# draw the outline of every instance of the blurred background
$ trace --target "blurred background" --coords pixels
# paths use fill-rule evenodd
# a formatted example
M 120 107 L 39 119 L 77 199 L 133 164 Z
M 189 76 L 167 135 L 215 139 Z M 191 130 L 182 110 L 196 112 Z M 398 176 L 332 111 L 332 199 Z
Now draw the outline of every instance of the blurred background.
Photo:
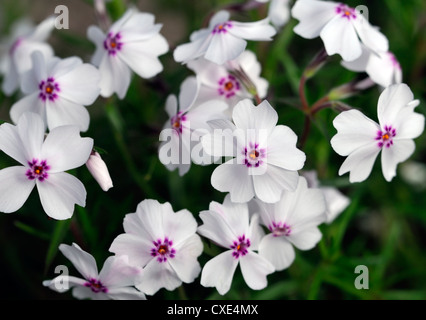
M 198 220 L 198 213 L 208 208 L 210 201 L 222 202 L 225 195 L 214 190 L 209 181 L 215 166 L 192 166 L 188 174 L 180 178 L 176 171 L 170 172 L 158 161 L 158 135 L 168 116 L 163 109 L 168 94 L 178 94 L 181 82 L 192 73 L 184 66 L 174 62 L 172 53 L 175 46 L 188 41 L 190 33 L 201 28 L 212 12 L 246 1 L 143 0 L 139 1 L 112 0 L 107 6 L 112 18 L 117 20 L 129 5 L 135 5 L 139 10 L 154 13 L 157 23 L 164 24 L 161 32 L 170 44 L 170 52 L 160 57 L 165 70 L 153 79 L 147 80 L 134 76 L 126 98 L 120 102 L 115 96 L 108 99 L 100 98 L 88 109 L 91 115 L 90 129 L 83 136 L 92 137 L 97 147 L 104 150 L 103 157 L 109 168 L 115 186 L 107 192 L 103 192 L 84 166 L 72 171 L 85 185 L 87 192 L 86 208 L 76 207 L 73 218 L 64 222 L 49 219 L 42 209 L 37 192 L 33 191 L 25 205 L 16 213 L 0 215 L 0 299 L 72 299 L 71 293 L 59 294 L 42 286 L 42 281 L 55 277 L 55 266 L 62 264 L 69 266 L 71 275 L 79 275 L 57 249 L 59 244 L 75 242 L 96 258 L 99 270 L 109 254 L 108 249 L 113 239 L 123 231 L 122 222 L 126 213 L 134 212 L 138 203 L 148 198 L 171 203 L 175 211 L 187 208 Z M 331 225 L 322 225 L 323 238 L 317 247 L 309 251 L 296 251 L 296 261 L 287 269 L 268 276 L 268 287 L 260 291 L 249 290 L 237 269 L 231 289 L 224 297 L 220 296 L 214 288 L 202 288 L 198 279 L 172 292 L 162 289 L 150 299 L 422 299 L 426 298 L 426 133 L 415 140 L 417 152 L 406 162 L 398 166 L 398 175 L 389 183 L 385 182 L 378 160 L 369 178 L 364 183 L 350 184 L 347 175 L 339 177 L 337 173 L 343 159 L 332 150 L 329 140 L 336 133 L 331 122 L 338 113 L 328 109 L 319 112 L 304 149 L 308 157 L 304 169 L 317 171 L 322 184 L 337 187 L 352 200 L 349 206 Z M 255 52 L 262 66 L 262 76 L 268 80 L 270 85 L 267 99 L 279 113 L 279 124 L 289 125 L 300 138 L 303 128 L 303 113 L 297 108 L 299 101 L 297 88 L 303 69 L 323 46 L 320 39 L 308 40 L 298 36 L 291 30 L 298 22 L 292 18 L 269 43 L 249 43 L 248 48 Z M 403 69 L 403 79 L 421 102 L 416 111 L 426 115 L 425 69 L 426 53 L 426 2 L 422 0 L 384 0 L 380 1 L 345 1 L 349 6 L 368 5 L 370 21 L 388 37 L 391 51 L 396 55 Z M 69 29 L 54 30 L 49 40 L 58 57 L 80 56 L 87 63 L 96 48 L 86 37 L 87 27 L 97 23 L 92 0 L 0 0 L 0 39 L 8 36 L 13 23 L 26 16 L 36 24 L 53 14 L 56 6 L 65 4 L 69 9 Z M 306 86 L 308 100 L 312 103 L 326 94 L 330 89 L 355 79 L 362 79 L 366 76 L 342 68 L 336 55 Z M 361 110 L 372 119 L 377 120 L 377 101 L 381 91 L 377 86 L 342 101 Z M 268 9 L 266 4 L 247 11 L 232 11 L 233 20 L 254 21 L 265 17 Z M 363 264 L 369 269 L 369 290 L 355 289 L 355 267 Z M 10 122 L 9 107 L 19 98 L 19 93 L 7 98 L 0 92 L 0 120 Z M 221 251 L 206 244 L 206 252 L 198 259 L 202 265 L 211 258 L 210 254 Z M 0 169 L 12 165 L 14 161 L 1 152 Z

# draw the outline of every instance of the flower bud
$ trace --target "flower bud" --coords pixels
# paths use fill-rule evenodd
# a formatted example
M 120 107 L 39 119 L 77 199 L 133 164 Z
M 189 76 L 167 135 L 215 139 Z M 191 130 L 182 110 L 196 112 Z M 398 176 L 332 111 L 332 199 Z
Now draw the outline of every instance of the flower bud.
M 108 191 L 113 185 L 108 169 L 105 163 L 100 156 L 98 152 L 92 151 L 91 155 L 86 163 L 88 169 L 91 174 L 101 187 L 103 191 Z

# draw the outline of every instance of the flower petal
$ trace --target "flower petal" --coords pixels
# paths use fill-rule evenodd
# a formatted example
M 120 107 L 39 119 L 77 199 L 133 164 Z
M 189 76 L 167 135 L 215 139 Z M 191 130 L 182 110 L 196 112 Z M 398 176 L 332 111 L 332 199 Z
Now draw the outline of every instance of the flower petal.
M 115 91 L 120 99 L 124 98 L 127 92 L 131 79 L 131 71 L 129 67 L 122 61 L 118 55 L 113 55 L 105 54 L 100 64 L 99 69 L 101 76 L 101 80 L 99 84 L 101 89 L 100 96 L 106 97 L 110 97 Z
M 142 233 L 134 234 L 124 233 L 117 236 L 113 241 L 109 249 L 109 251 L 119 256 L 123 255 L 128 256 L 130 264 L 137 266 L 143 267 L 147 265 L 153 258 L 151 255 L 151 250 L 154 246 L 151 239 L 147 238 L 146 233 Z
M 255 191 L 256 197 L 265 202 L 270 203 L 274 203 L 280 200 L 281 195 L 284 190 L 288 190 L 292 191 L 296 189 L 299 177 L 297 171 L 292 171 L 280 168 L 270 164 L 267 164 L 266 171 L 262 174 L 257 174 L 253 175 L 253 183 Z
M 309 250 L 316 246 L 317 243 L 321 240 L 322 236 L 321 232 L 317 227 L 313 227 L 311 228 L 305 229 L 298 232 L 292 233 L 288 236 L 288 240 L 296 247 L 301 250 Z
M 115 300 L 147 300 L 145 294 L 135 288 L 131 287 L 121 287 L 117 288 L 108 289 L 107 296 Z
M 265 130 L 268 135 L 272 132 L 278 121 L 278 115 L 274 108 L 265 100 L 257 106 L 254 106 L 250 99 L 244 99 L 239 102 L 234 108 L 233 113 L 233 120 L 235 124 L 238 129 L 247 130 L 258 130 L 256 131 Z
M 173 52 L 173 57 L 176 62 L 186 63 L 191 60 L 196 59 L 204 55 L 207 49 L 210 44 L 210 41 L 212 36 L 209 31 L 207 38 L 201 37 L 191 42 L 182 44 L 177 46 Z
M 160 35 L 156 35 L 150 39 L 145 41 L 126 43 L 122 46 L 122 50 L 118 52 L 119 57 L 136 73 L 141 77 L 147 79 L 155 76 L 163 70 L 163 66 L 157 56 L 166 53 L 168 50 L 168 44 L 164 37 Z
M 203 244 L 200 237 L 194 233 L 192 236 L 188 237 L 185 241 L 181 242 L 174 247 L 176 250 L 176 255 L 168 261 L 173 269 L 181 280 L 186 283 L 191 283 L 197 278 L 200 273 L 201 269 L 200 265 L 197 260 L 198 256 L 202 255 L 203 249 Z
M 224 192 L 229 192 L 231 195 L 231 200 L 234 202 L 238 202 L 240 203 L 249 201 L 254 195 L 254 188 L 252 178 L 248 173 L 249 173 L 248 169 L 243 164 L 237 164 L 236 159 L 232 159 L 221 165 L 216 168 L 213 172 L 211 178 L 211 183 L 214 188 L 219 191 Z
M 201 285 L 205 287 L 216 287 L 217 291 L 222 295 L 226 294 L 229 290 L 231 286 L 232 280 L 239 260 L 234 258 L 232 255 L 232 251 L 228 250 L 220 254 L 207 262 L 204 266 L 202 270 L 201 279 Z
M 181 241 L 186 241 L 188 237 L 192 236 L 196 232 L 197 228 L 197 222 L 191 212 L 185 209 L 175 212 L 163 212 L 163 219 L 162 217 L 164 234 L 169 236 L 173 241 L 174 245 L 179 245 Z
M 381 160 L 382 166 L 382 171 L 385 178 L 389 183 L 396 175 L 396 170 L 398 163 L 404 162 L 406 160 L 414 153 L 415 149 L 415 145 L 413 140 L 401 140 L 395 141 L 392 146 L 388 148 L 383 146 L 382 152 L 382 156 Z
M 36 182 L 41 202 L 44 210 L 48 216 L 54 219 L 61 220 L 70 218 L 73 214 L 75 203 L 83 207 L 85 206 L 86 196 L 86 191 L 83 184 L 76 177 L 64 172 L 49 174 L 48 178 L 41 182 L 38 179 Z
M 77 244 L 73 243 L 72 246 L 64 244 L 59 245 L 59 249 L 62 253 L 74 266 L 83 277 L 87 280 L 98 277 L 98 271 L 97 267 L 96 262 L 93 256 L 88 253 L 80 248 Z
M 107 258 L 99 274 L 99 279 L 102 284 L 108 288 L 108 292 L 110 292 L 110 288 L 114 288 L 121 287 L 131 286 L 135 285 L 138 281 L 142 273 L 142 268 L 129 265 L 129 260 L 128 256 L 124 255 L 125 256 L 111 256 Z
M 343 163 L 339 170 L 339 175 L 342 175 L 350 171 L 349 179 L 351 183 L 364 181 L 370 175 L 375 161 L 381 149 L 380 149 L 376 143 L 372 143 L 359 148 L 349 154 L 345 161 Z
M 87 30 L 87 36 L 96 46 L 96 50 L 94 54 L 91 59 L 91 63 L 96 66 L 100 65 L 103 58 L 107 53 L 103 45 L 103 41 L 105 40 L 106 36 L 101 29 L 97 26 L 91 25 Z
M 78 126 L 80 132 L 84 132 L 88 130 L 90 121 L 90 117 L 89 113 L 85 107 L 81 105 L 62 97 L 60 97 L 54 101 L 46 101 L 46 113 L 47 123 L 50 130 L 60 126 L 69 125 Z
M 374 143 L 377 136 L 377 133 L 380 129 L 379 125 L 357 110 L 349 110 L 341 113 L 333 120 L 333 124 L 338 132 L 330 141 L 331 145 L 335 152 L 342 156 L 346 156 L 353 152 L 359 148 Z
M 50 172 L 55 173 L 70 170 L 84 165 L 87 161 L 93 148 L 93 138 L 80 138 L 79 129 L 77 126 L 66 126 L 54 127 L 46 138 L 42 147 L 42 151 L 41 153 L 43 160 L 46 159 L 50 167 Z
M 295 133 L 287 126 L 279 125 L 274 128 L 270 135 L 268 139 L 267 154 L 267 160 L 268 164 L 271 164 L 287 170 L 299 170 L 303 168 L 306 158 L 306 156 L 304 152 L 296 148 L 297 137 Z
M 85 63 L 74 67 L 73 70 L 61 76 L 56 75 L 55 78 L 59 84 L 60 88 L 59 96 L 77 104 L 86 105 L 92 105 L 100 93 L 100 89 L 99 85 L 100 81 L 100 71 L 92 65 Z
M 345 61 L 353 61 L 361 56 L 362 52 L 361 44 L 359 40 L 356 32 L 350 20 L 340 16 L 336 16 L 323 28 L 320 34 L 325 46 L 328 55 L 340 54 Z
M 408 85 L 404 84 L 396 84 L 388 87 L 382 92 L 379 98 L 378 103 L 378 116 L 379 122 L 382 127 L 385 126 L 393 125 L 397 119 L 399 112 L 411 102 L 414 100 L 414 96 Z
M 277 271 L 281 271 L 289 267 L 293 262 L 295 258 L 295 251 L 291 243 L 283 236 L 279 237 L 274 237 L 273 234 L 268 234 L 262 238 L 259 247 L 259 255 L 263 257 L 269 261 L 274 267 Z
M 204 58 L 217 64 L 221 65 L 228 61 L 236 59 L 245 49 L 247 45 L 246 41 L 240 38 L 235 36 L 229 32 L 224 33 L 216 33 L 211 37 L 211 41 L 205 53 Z
M 29 159 L 25 150 L 17 127 L 9 123 L 5 123 L 0 126 L 0 150 L 12 158 L 19 162 L 24 166 L 28 166 Z
M 25 174 L 27 169 L 21 166 L 13 166 L 0 170 L 0 211 L 5 213 L 9 213 L 14 212 L 20 209 L 28 198 L 36 183 L 32 180 L 29 180 Z
M 168 262 L 159 263 L 156 259 L 151 260 L 144 269 L 142 277 L 142 281 L 138 284 L 136 286 L 139 290 L 149 295 L 154 295 L 159 289 L 164 288 L 170 291 L 174 290 L 182 284 L 182 282 L 176 274 Z
M 249 251 L 247 254 L 239 259 L 242 273 L 244 279 L 247 284 L 251 289 L 255 290 L 259 290 L 264 289 L 267 285 L 267 275 L 272 273 L 276 270 L 269 261 L 263 257 L 252 251 Z
M 297 0 L 291 10 L 292 16 L 298 20 L 299 20 L 299 24 L 295 26 L 294 31 L 297 34 L 303 37 L 308 39 L 312 39 L 318 37 L 321 31 L 324 27 L 336 14 L 336 8 L 338 4 L 334 2 L 328 1 L 304 0 Z
M 228 29 L 229 33 L 238 38 L 249 40 L 260 41 L 268 41 L 272 40 L 272 38 L 276 33 L 276 29 L 269 24 L 269 17 L 261 20 L 252 22 L 242 22 L 232 21 L 232 27 Z
M 22 143 L 23 148 L 25 151 L 27 160 L 31 160 L 34 158 L 38 159 L 40 155 L 40 151 L 42 148 L 45 130 L 45 125 L 40 116 L 34 113 L 24 113 L 19 119 L 17 127 Z
M 71 288 L 79 286 L 84 286 L 84 285 L 87 281 L 84 279 L 79 278 L 72 276 L 71 276 L 60 275 L 55 278 L 51 280 L 46 280 L 42 282 L 43 286 L 48 287 L 52 290 L 61 293 L 68 291 Z
M 362 14 L 358 14 L 356 19 L 352 20 L 352 22 L 361 41 L 370 49 L 376 52 L 387 52 L 389 48 L 389 44 L 388 40 L 385 35 L 380 32 L 377 27 L 372 26 L 364 17 Z
M 14 123 L 18 123 L 20 116 L 26 112 L 30 112 L 38 114 L 44 121 L 46 124 L 46 111 L 44 102 L 39 98 L 39 92 L 36 92 L 24 97 L 18 101 L 14 104 L 12 106 L 10 110 L 10 117 Z

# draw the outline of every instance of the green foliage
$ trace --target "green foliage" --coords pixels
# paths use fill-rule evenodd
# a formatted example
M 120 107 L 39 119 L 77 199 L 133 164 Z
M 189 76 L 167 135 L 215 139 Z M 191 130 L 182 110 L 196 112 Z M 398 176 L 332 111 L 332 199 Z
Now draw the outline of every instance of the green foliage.
M 169 201 L 175 211 L 187 208 L 198 220 L 198 212 L 207 209 L 211 201 L 222 202 L 224 195 L 214 190 L 209 182 L 214 166 L 200 167 L 193 164 L 187 176 L 179 177 L 177 172 L 169 172 L 158 160 L 158 135 L 167 117 L 163 107 L 168 94 L 178 94 L 180 83 L 190 72 L 183 66 L 174 62 L 171 51 L 160 58 L 164 65 L 164 71 L 154 79 L 144 80 L 134 76 L 125 100 L 99 98 L 89 109 L 91 116 L 90 130 L 83 135 L 93 138 L 109 168 L 115 186 L 105 194 L 83 166 L 73 172 L 84 183 L 88 194 L 86 208 L 76 207 L 73 218 L 67 221 L 54 221 L 45 216 L 35 190 L 20 212 L 0 215 L 0 278 L 3 285 L 2 298 L 58 299 L 60 295 L 41 286 L 42 280 L 54 278 L 54 267 L 60 264 L 71 265 L 58 251 L 58 244 L 75 242 L 96 257 L 99 268 L 107 256 L 111 241 L 123 231 L 122 222 L 125 214 L 134 212 L 138 202 L 152 197 L 162 202 Z M 426 300 L 426 257 L 424 250 L 426 243 L 426 191 L 402 179 L 398 167 L 398 176 L 390 183 L 385 182 L 378 161 L 370 177 L 363 183 L 349 184 L 347 176 L 340 177 L 336 174 L 343 160 L 331 148 L 329 142 L 335 131 L 331 123 L 337 112 L 327 109 L 317 112 L 304 150 L 307 155 L 306 169 L 316 169 L 323 184 L 337 187 L 351 198 L 351 204 L 332 224 L 320 226 L 324 237 L 317 247 L 309 251 L 296 250 L 296 260 L 288 269 L 269 275 L 267 288 L 260 291 L 249 290 L 238 270 L 230 291 L 222 297 L 214 289 L 201 287 L 198 279 L 173 292 L 160 290 L 153 299 L 345 299 L 416 299 Z M 249 48 L 256 52 L 263 68 L 262 75 L 270 84 L 268 100 L 280 115 L 279 124 L 289 125 L 300 138 L 303 130 L 304 113 L 299 109 L 298 85 L 304 69 L 312 58 L 322 47 L 322 41 L 302 39 L 291 30 L 297 23 L 293 18 L 276 36 L 272 43 L 249 43 Z M 426 16 L 426 2 L 421 0 L 368 1 L 370 20 L 389 38 L 390 48 L 399 59 L 404 72 L 404 79 L 421 103 L 417 111 L 426 115 L 425 70 L 426 51 L 424 27 Z M 172 30 L 166 17 L 175 16 L 178 24 L 183 21 L 181 38 L 174 45 L 188 41 L 190 32 L 199 28 L 210 13 L 231 3 L 225 0 L 217 1 L 162 0 L 140 5 L 138 9 L 153 12 L 167 30 Z M 335 87 L 363 76 L 343 69 L 337 57 L 333 57 L 306 85 L 307 100 L 312 104 Z M 71 30 L 65 34 L 55 30 L 53 46 L 64 54 L 72 43 L 88 58 L 94 52 L 84 35 L 86 30 Z M 375 119 L 379 88 L 373 88 L 342 101 Z M 32 13 L 32 7 L 23 5 L 25 1 L 2 2 L 5 21 L 0 26 L 1 35 L 6 34 L 15 18 Z M 369 269 L 369 290 L 359 290 L 354 286 L 356 265 L 366 265 Z M 416 151 L 410 160 L 426 163 L 426 134 L 416 140 Z M 8 110 L 17 97 L 6 97 L 0 94 L 0 120 L 9 121 Z M 126 9 L 125 1 L 113 0 L 107 7 L 114 20 Z M 221 250 L 204 240 L 206 249 L 200 260 L 201 265 Z M 260 8 L 238 18 L 252 20 L 262 18 L 266 8 Z M 0 156 L 0 169 L 10 165 L 11 160 L 3 152 Z M 350 5 L 359 5 L 359 1 L 346 1 Z M 68 292 L 59 298 L 72 298 Z M 46 10 L 45 17 L 53 13 Z

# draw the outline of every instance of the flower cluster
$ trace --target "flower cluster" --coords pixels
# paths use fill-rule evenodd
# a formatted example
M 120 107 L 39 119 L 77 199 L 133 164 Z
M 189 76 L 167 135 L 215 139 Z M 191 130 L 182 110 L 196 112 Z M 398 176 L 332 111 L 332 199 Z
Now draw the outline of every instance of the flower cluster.
M 191 33 L 190 42 L 177 45 L 172 54 L 175 64 L 192 73 L 181 82 L 178 95 L 170 93 L 164 100 L 167 119 L 158 135 L 159 143 L 151 146 L 166 172 L 177 170 L 180 177 L 186 175 L 193 165 L 215 165 L 210 178 L 211 188 L 224 194 L 221 203 L 211 199 L 209 207 L 197 214 L 187 209 L 175 211 L 172 203 L 149 199 L 140 200 L 135 212 L 124 215 L 123 230 L 111 243 L 108 251 L 114 255 L 107 258 L 100 273 L 94 257 L 75 243 L 59 245 L 59 249 L 84 278 L 67 277 L 68 288 L 61 287 L 62 275 L 42 284 L 60 293 L 72 288 L 72 295 L 79 299 L 145 299 L 163 289 L 171 291 L 198 280 L 203 287 L 214 287 L 221 296 L 229 292 L 238 265 L 245 283 L 251 290 L 267 288 L 269 275 L 289 268 L 295 261 L 297 250 L 313 250 L 323 237 L 322 224 L 331 224 L 350 205 L 350 198 L 334 186 L 322 182 L 323 175 L 311 168 L 310 155 L 304 148 L 311 122 L 319 110 L 339 104 L 337 89 L 310 107 L 304 93 L 305 83 L 326 61 L 328 56 L 339 54 L 343 60 L 339 65 L 358 72 L 366 72 L 371 80 L 382 87 L 377 106 L 378 124 L 365 115 L 363 111 L 344 105 L 332 123 L 337 132 L 329 142 L 338 155 L 346 157 L 337 175 L 349 174 L 349 183 L 365 181 L 371 173 L 375 161 L 380 152 L 383 176 L 388 183 L 396 176 L 397 165 L 411 157 L 415 150 L 414 140 L 424 132 L 424 116 L 414 110 L 419 104 L 409 86 L 403 83 L 401 66 L 389 49 L 388 39 L 357 10 L 342 3 L 316 0 L 296 0 L 292 8 L 288 0 L 271 0 L 267 16 L 255 22 L 242 22 L 231 19 L 231 11 L 221 10 L 213 14 L 205 27 Z M 144 79 L 151 79 L 164 71 L 160 56 L 168 53 L 170 47 L 153 15 L 131 8 L 108 27 L 90 26 L 86 36 L 97 46 L 89 63 L 76 56 L 64 58 L 57 57 L 46 40 L 53 29 L 53 17 L 49 18 L 35 28 L 17 28 L 3 61 L 3 93 L 10 95 L 20 88 L 22 96 L 10 106 L 10 122 L 0 125 L 0 150 L 20 164 L 0 169 L 0 212 L 18 212 L 36 186 L 44 212 L 50 217 L 58 220 L 71 219 L 75 205 L 86 206 L 86 186 L 76 177 L 86 167 L 105 193 L 113 186 L 109 170 L 92 138 L 79 136 L 90 131 L 90 114 L 88 109 L 98 98 L 126 99 L 133 73 Z M 248 41 L 271 42 L 291 17 L 299 20 L 293 31 L 306 39 L 321 38 L 325 49 L 307 68 L 301 79 L 300 92 L 301 109 L 305 117 L 305 130 L 300 138 L 290 119 L 280 118 L 279 104 L 270 93 L 268 80 L 262 76 L 262 63 L 254 50 L 247 49 Z M 344 86 L 344 94 L 360 92 L 370 85 Z M 205 245 L 211 249 L 208 261 L 201 263 Z M 103 1 L 96 1 L 98 10 Z

